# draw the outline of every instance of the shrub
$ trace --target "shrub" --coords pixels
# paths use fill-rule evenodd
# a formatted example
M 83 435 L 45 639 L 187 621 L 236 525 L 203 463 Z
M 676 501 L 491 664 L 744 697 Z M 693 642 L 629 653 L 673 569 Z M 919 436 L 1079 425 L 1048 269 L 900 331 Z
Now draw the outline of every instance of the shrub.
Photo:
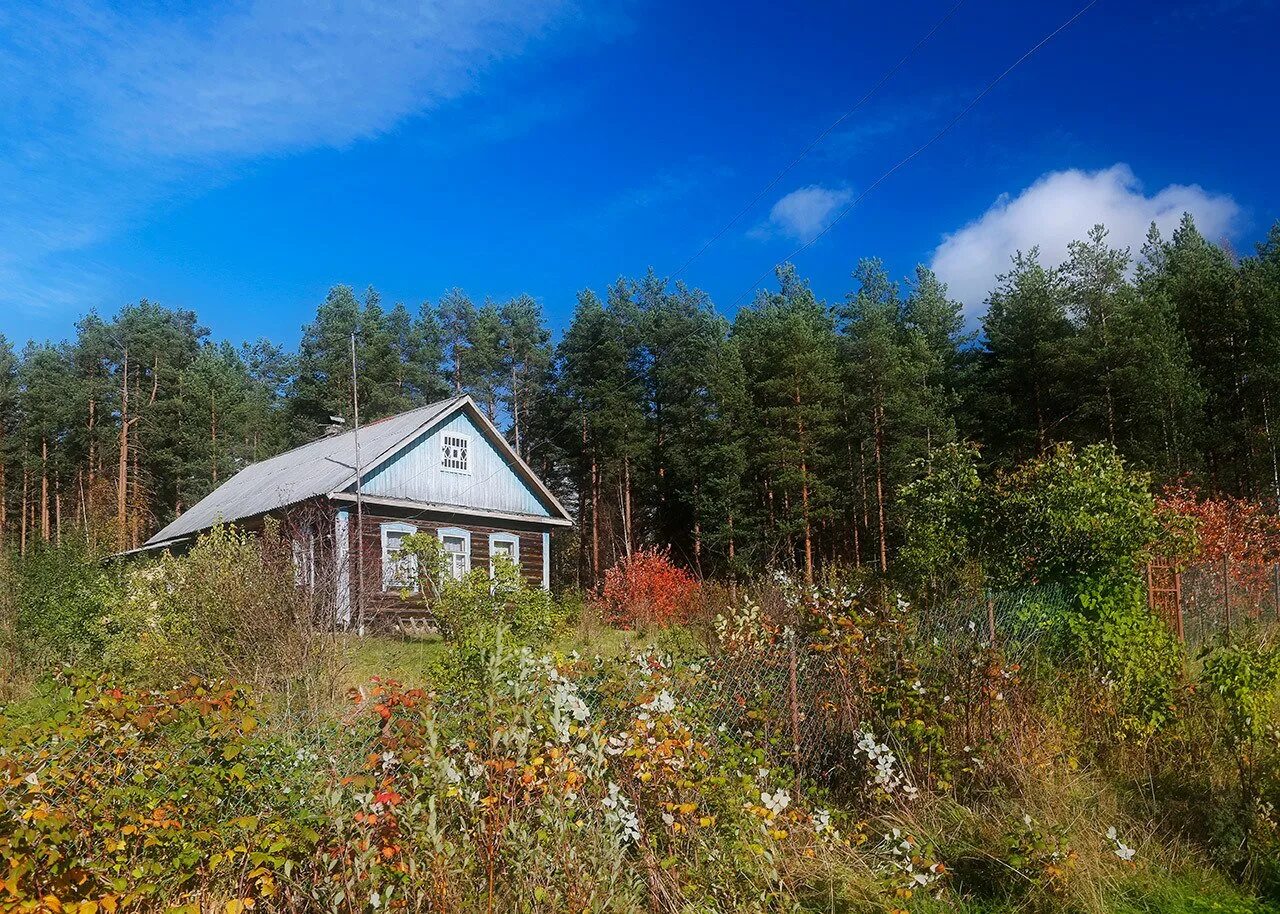
M 1062 614 L 1059 646 L 1076 666 L 1094 675 L 1093 687 L 1112 699 L 1122 734 L 1146 736 L 1175 720 L 1177 710 L 1177 690 L 1185 659 L 1180 644 L 1164 623 L 1149 610 L 1145 593 L 1137 581 L 1106 579 L 1086 584 L 1078 596 L 1076 608 Z
M 104 566 L 101 557 L 79 540 L 60 546 L 38 543 L 31 545 L 23 557 L 11 552 L 0 555 L 0 610 L 10 635 L 12 648 L 22 663 L 38 666 L 95 657 L 101 651 L 104 637 L 102 622 L 116 600 L 116 581 L 111 570 Z
M 904 581 L 916 591 L 933 595 L 945 594 L 974 577 L 972 565 L 981 553 L 982 524 L 988 494 L 978 475 L 976 446 L 949 443 L 931 454 L 919 479 L 904 486 L 899 494 L 897 515 L 903 527 L 903 544 L 897 555 L 898 571 Z
M 426 595 L 437 624 L 450 641 L 451 653 L 435 671 L 440 681 L 452 681 L 459 675 L 475 677 L 483 669 L 484 655 L 495 647 L 500 632 L 509 645 L 541 648 L 557 632 L 574 619 L 574 604 L 557 602 L 549 591 L 529 585 L 515 564 L 504 558 L 496 559 L 492 569 L 474 568 L 460 579 L 452 578 L 439 539 L 431 533 L 421 532 L 405 537 L 399 553 L 416 557 L 419 593 Z
M 1207 652 L 1201 676 L 1202 686 L 1221 713 L 1216 719 L 1222 740 L 1234 758 L 1235 782 L 1233 786 L 1236 802 L 1230 803 L 1230 793 L 1214 798 L 1229 813 L 1223 833 L 1218 835 L 1218 853 L 1228 865 L 1255 878 L 1272 893 L 1280 895 L 1280 751 L 1280 647 L 1255 634 L 1245 639 L 1216 645 Z
M 218 526 L 200 539 L 186 556 L 168 555 L 130 568 L 116 609 L 105 621 L 103 662 L 118 678 L 148 684 L 166 684 L 193 674 L 208 677 L 228 677 L 269 690 L 301 691 L 308 700 L 321 700 L 334 691 L 337 659 L 333 638 L 314 616 L 315 609 L 307 591 L 296 586 L 287 548 L 271 528 L 256 537 L 227 526 Z
M 260 706 L 245 689 L 230 683 L 193 680 L 166 691 L 130 691 L 114 687 L 102 678 L 74 676 L 57 681 L 42 699 L 43 715 L 28 722 L 0 716 L 0 789 L 0 857 L 7 875 L 0 892 L 5 910 L 94 911 L 174 909 L 187 904 L 194 910 L 213 885 L 237 900 L 248 894 L 286 905 L 298 893 L 288 877 L 293 865 L 310 854 L 318 835 L 316 756 L 304 756 L 259 733 Z
M 990 573 L 997 583 L 1012 586 L 1047 582 L 1078 586 L 1078 582 L 1133 575 L 1162 534 L 1146 474 L 1130 470 L 1111 446 L 1092 445 L 1077 452 L 1063 444 L 1048 455 L 999 478 L 994 485 L 994 507 L 986 522 L 993 540 Z
M 699 594 L 699 583 L 693 576 L 673 563 L 665 550 L 650 548 L 637 551 L 607 571 L 600 597 L 604 617 L 612 624 L 628 627 L 652 625 L 667 625 L 688 621 L 696 608 Z

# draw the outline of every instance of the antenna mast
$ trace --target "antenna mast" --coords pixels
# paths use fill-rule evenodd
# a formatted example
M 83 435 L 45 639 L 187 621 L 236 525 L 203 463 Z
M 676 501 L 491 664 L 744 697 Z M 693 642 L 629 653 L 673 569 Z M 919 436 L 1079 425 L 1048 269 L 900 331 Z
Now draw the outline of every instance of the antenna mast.
M 350 347 L 352 374 L 351 380 L 352 386 L 353 419 L 354 435 L 354 454 L 356 473 L 355 488 L 357 523 L 357 634 L 362 637 L 365 633 L 364 530 L 364 522 L 362 494 L 362 477 L 363 473 L 360 450 L 359 435 L 360 426 L 359 420 L 358 394 L 355 331 L 350 335 Z

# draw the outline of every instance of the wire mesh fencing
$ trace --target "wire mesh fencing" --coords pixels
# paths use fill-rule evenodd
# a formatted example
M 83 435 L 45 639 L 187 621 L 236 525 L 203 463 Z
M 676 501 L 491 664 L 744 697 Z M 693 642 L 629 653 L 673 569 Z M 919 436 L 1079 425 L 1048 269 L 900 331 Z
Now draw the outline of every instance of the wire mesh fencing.
M 1280 564 L 1233 563 L 1228 559 L 1202 562 L 1183 568 L 1166 563 L 1152 563 L 1146 567 L 1146 582 L 1150 606 L 1191 649 L 1205 647 L 1220 638 L 1245 629 L 1280 625 Z

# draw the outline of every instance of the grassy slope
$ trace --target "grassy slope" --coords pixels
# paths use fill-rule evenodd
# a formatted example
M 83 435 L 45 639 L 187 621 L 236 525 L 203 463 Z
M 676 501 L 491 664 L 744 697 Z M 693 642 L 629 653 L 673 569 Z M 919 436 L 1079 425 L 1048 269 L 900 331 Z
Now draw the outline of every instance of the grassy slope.
M 1280 914 L 1280 907 L 1257 901 L 1208 869 L 1189 868 L 1177 873 L 1156 869 L 1149 870 L 1144 879 L 1138 879 L 1114 914 Z M 431 687 L 431 667 L 445 661 L 448 644 L 439 637 L 410 638 L 374 635 L 363 638 L 350 638 L 346 645 L 346 676 L 350 685 L 366 684 L 372 677 L 393 678 L 410 687 Z M 596 625 L 569 630 L 548 647 L 561 655 L 573 652 L 589 656 L 615 657 L 634 652 L 661 640 L 656 632 L 640 633 Z M 969 904 L 957 907 L 949 903 L 936 909 L 969 914 L 1013 914 L 1024 909 L 1020 906 L 1004 904 L 991 905 Z M 912 909 L 933 914 L 932 903 L 927 902 Z

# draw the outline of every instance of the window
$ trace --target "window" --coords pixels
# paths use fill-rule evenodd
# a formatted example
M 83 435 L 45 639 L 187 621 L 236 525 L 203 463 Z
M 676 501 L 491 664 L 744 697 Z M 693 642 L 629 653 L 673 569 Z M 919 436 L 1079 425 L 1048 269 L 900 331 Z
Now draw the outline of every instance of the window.
M 465 576 L 470 569 L 470 533 L 464 530 L 451 528 L 446 528 L 438 531 L 439 536 L 443 549 L 447 573 L 455 579 L 460 579 Z
M 442 465 L 445 470 L 461 473 L 469 473 L 469 450 L 470 438 L 464 435 L 445 433 L 442 437 Z
M 418 588 L 417 573 L 417 556 L 410 554 L 401 556 L 399 552 L 406 537 L 416 532 L 416 528 L 412 525 L 400 523 L 386 523 L 381 526 L 383 582 L 383 591 L 406 589 L 416 592 Z
M 519 538 L 512 534 L 494 533 L 489 538 L 490 571 L 492 575 L 495 562 L 500 556 L 519 566 Z
M 295 583 L 298 587 L 310 590 L 315 587 L 315 537 L 309 528 L 305 528 L 297 533 L 291 544 Z

